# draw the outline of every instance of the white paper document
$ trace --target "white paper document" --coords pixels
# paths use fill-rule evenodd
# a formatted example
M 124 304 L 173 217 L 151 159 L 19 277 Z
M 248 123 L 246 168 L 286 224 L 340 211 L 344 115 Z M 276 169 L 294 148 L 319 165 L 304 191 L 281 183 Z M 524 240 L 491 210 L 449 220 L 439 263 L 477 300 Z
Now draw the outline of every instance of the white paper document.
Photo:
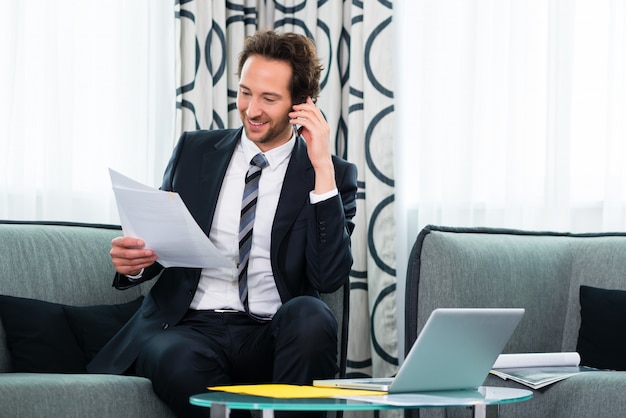
M 150 248 L 157 254 L 159 263 L 165 267 L 219 267 L 232 268 L 234 263 L 223 256 L 198 225 L 189 212 L 185 204 L 177 193 L 158 190 L 139 183 L 109 168 L 112 185 L 117 204 L 121 224 L 124 235 L 139 238 L 145 242 L 146 248 Z
M 524 353 L 502 354 L 498 357 L 492 368 L 495 369 L 507 368 L 530 367 L 544 367 L 567 366 L 578 366 L 580 362 L 580 355 L 576 352 L 550 352 L 546 353 Z

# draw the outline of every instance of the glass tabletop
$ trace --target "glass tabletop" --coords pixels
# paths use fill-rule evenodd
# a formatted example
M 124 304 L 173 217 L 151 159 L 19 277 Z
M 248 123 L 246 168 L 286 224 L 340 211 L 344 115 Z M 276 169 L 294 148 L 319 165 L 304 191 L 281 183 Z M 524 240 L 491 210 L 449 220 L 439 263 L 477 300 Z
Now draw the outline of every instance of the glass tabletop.
M 208 407 L 212 405 L 223 405 L 231 409 L 260 410 L 321 411 L 354 410 L 411 409 L 418 408 L 492 405 L 524 401 L 532 397 L 532 391 L 523 389 L 500 387 L 489 387 L 483 386 L 474 391 L 446 391 L 392 394 L 380 396 L 354 396 L 342 398 L 274 398 L 215 391 L 190 396 L 190 403 L 194 405 Z

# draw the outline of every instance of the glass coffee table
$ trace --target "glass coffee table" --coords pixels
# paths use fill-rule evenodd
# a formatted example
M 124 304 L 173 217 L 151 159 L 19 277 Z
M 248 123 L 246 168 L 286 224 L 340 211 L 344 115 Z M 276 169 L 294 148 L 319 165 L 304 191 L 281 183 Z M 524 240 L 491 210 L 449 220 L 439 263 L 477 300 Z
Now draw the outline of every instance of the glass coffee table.
M 485 418 L 489 408 L 489 416 L 497 416 L 497 405 L 528 400 L 532 397 L 532 391 L 524 389 L 482 386 L 475 391 L 451 391 L 427 392 L 404 394 L 394 394 L 379 396 L 363 396 L 340 398 L 275 398 L 215 391 L 190 396 L 190 403 L 194 405 L 211 408 L 211 418 L 228 418 L 231 409 L 256 410 L 261 410 L 263 418 L 272 418 L 275 411 L 351 411 L 395 409 L 440 408 L 468 406 L 472 407 L 475 418 Z

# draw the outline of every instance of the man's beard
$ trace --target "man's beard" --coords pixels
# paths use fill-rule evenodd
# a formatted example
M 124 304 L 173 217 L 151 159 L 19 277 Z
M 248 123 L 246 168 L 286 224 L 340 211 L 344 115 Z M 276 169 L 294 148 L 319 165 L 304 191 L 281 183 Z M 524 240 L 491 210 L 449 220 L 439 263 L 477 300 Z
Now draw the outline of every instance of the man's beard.
M 265 144 L 274 141 L 281 136 L 286 134 L 287 131 L 291 132 L 291 124 L 289 124 L 289 117 L 287 116 L 281 124 L 271 126 L 265 135 L 258 140 L 253 141 L 260 144 Z M 246 132 L 246 136 L 251 139 L 251 134 L 248 129 L 249 129 L 247 123 L 244 123 L 244 128 Z M 286 138 L 287 140 L 290 138 Z

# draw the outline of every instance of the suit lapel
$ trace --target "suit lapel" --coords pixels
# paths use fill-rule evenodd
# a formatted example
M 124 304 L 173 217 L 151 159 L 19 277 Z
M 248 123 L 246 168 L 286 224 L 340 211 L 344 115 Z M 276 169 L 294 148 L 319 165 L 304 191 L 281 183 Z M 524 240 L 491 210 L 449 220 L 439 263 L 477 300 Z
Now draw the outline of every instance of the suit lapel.
M 295 144 L 285 176 L 273 224 L 271 241 L 272 245 L 272 254 L 278 248 L 280 243 L 293 224 L 302 207 L 308 202 L 309 192 L 314 188 L 314 172 L 306 150 L 306 144 L 302 138 L 298 137 Z
M 214 143 L 213 147 L 202 154 L 202 161 L 200 185 L 199 189 L 200 207 L 198 223 L 207 235 L 209 234 L 222 184 L 236 145 L 241 135 L 241 128 L 233 131 Z
M 277 208 L 272 229 L 272 249 L 277 248 L 291 227 L 302 208 L 308 201 L 309 192 L 314 189 L 314 172 L 307 154 L 306 145 L 302 138 L 298 137 L 295 144 L 286 173 Z M 241 135 L 241 128 L 216 141 L 212 147 L 202 154 L 202 163 L 200 183 L 198 195 L 200 209 L 194 213 L 196 219 L 208 236 L 209 233 L 223 180 L 235 147 Z

